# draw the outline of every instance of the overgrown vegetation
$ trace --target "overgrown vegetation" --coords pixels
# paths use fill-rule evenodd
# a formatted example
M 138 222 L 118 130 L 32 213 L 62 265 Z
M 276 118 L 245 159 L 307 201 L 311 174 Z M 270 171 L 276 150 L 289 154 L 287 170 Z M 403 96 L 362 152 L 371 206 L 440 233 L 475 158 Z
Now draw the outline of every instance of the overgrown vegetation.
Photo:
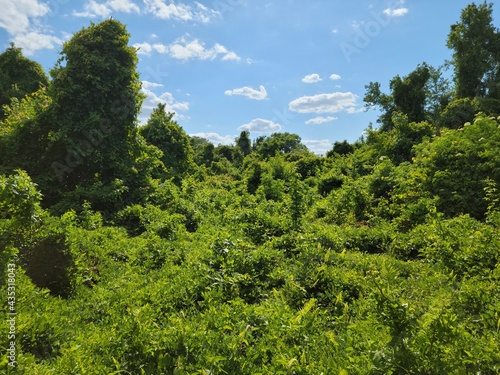
M 390 80 L 391 94 L 382 94 L 378 82 L 367 84 L 366 105 L 381 108 L 380 128 L 368 128 L 366 137 L 353 144 L 338 141 L 325 157 L 310 153 L 296 134 L 280 133 L 250 141 L 249 132 L 242 132 L 233 146 L 215 146 L 200 138 L 189 138 L 160 104 L 143 128 L 136 123 L 142 100 L 134 52 L 124 25 L 112 19 L 82 30 L 64 45 L 62 61 L 53 69 L 50 83 L 13 45 L 0 56 L 1 85 L 11 85 L 11 98 L 0 116 L 0 245 L 2 295 L 6 297 L 5 272 L 10 258 L 17 256 L 17 368 L 10 368 L 5 348 L 0 361 L 2 373 L 35 374 L 467 374 L 500 374 L 500 165 L 499 31 L 491 24 L 492 4 L 469 5 L 449 34 L 448 46 L 453 49 L 454 82 L 447 82 L 438 70 L 423 63 L 408 75 Z M 27 82 L 16 82 L 18 69 L 38 72 Z M 6 319 L 0 320 L 1 332 L 9 330 Z M 10 347 L 5 334 L 0 340 L 2 348 Z M 4 70 L 1 62 L 9 59 L 10 69 Z

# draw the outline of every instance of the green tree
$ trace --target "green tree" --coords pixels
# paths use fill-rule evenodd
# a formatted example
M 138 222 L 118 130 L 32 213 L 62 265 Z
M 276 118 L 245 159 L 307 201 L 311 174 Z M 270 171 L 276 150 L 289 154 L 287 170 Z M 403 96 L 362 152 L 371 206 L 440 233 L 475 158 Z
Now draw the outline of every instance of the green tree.
M 0 175 L 0 276 L 2 276 L 0 283 L 1 286 L 6 279 L 4 275 L 5 268 L 8 262 L 8 258 L 16 253 L 19 248 L 26 245 L 43 213 L 40 207 L 41 194 L 35 189 L 37 188 L 25 171 L 17 170 L 11 176 Z
M 242 131 L 239 136 L 236 140 L 236 145 L 240 150 L 243 154 L 245 156 L 249 154 L 252 150 L 250 138 L 250 133 L 247 131 Z
M 428 66 L 430 77 L 427 83 L 426 88 L 427 93 L 426 98 L 425 109 L 428 121 L 433 123 L 438 121 L 440 116 L 446 107 L 453 99 L 453 89 L 450 80 L 444 77 L 443 74 L 444 67 L 435 68 L 431 66 Z
M 398 75 L 393 78 L 390 82 L 390 86 L 391 94 L 383 94 L 380 89 L 381 85 L 377 82 L 371 82 L 365 86 L 367 91 L 364 97 L 365 107 L 368 108 L 377 107 L 383 112 L 377 121 L 381 124 L 381 130 L 387 131 L 393 128 L 392 116 L 395 111 L 400 112 L 408 116 L 409 122 L 418 122 L 426 120 L 426 113 L 425 109 L 428 98 L 428 82 L 431 77 L 431 68 L 424 62 L 408 75 L 402 78 Z
M 346 155 L 350 154 L 354 152 L 354 147 L 346 140 L 345 140 L 341 142 L 340 141 L 336 141 L 333 146 L 332 150 L 328 151 L 326 155 L 328 157 L 332 157 L 338 155 Z
M 454 129 L 458 129 L 463 127 L 465 123 L 472 122 L 477 111 L 473 101 L 469 98 L 460 98 L 452 101 L 445 107 L 439 119 L 438 123 L 440 127 L 442 127 Z
M 52 101 L 45 90 L 41 90 L 26 96 L 20 100 L 16 98 L 12 99 L 11 104 L 5 107 L 5 118 L 0 123 L 0 173 L 12 174 L 14 170 L 19 169 L 25 170 L 31 177 L 37 180 L 41 174 L 46 174 L 51 161 L 50 156 L 47 152 L 47 148 L 50 142 L 49 135 L 51 128 L 51 123 L 48 119 L 48 113 L 50 109 Z
M 301 142 L 301 138 L 296 134 L 286 133 L 274 133 L 268 137 L 265 137 L 260 140 L 255 140 L 260 142 L 256 143 L 257 152 L 264 158 L 268 158 L 274 156 L 278 153 L 285 154 L 294 151 L 308 150 Z
M 205 146 L 209 143 L 210 143 L 207 139 L 196 136 L 189 136 L 189 139 L 193 153 L 194 162 L 198 165 L 200 165 L 204 164 L 203 159 L 203 153 Z
M 237 149 L 233 146 L 225 145 L 218 145 L 214 150 L 216 156 L 217 154 L 217 156 L 219 160 L 224 158 L 231 162 L 233 162 L 233 157 L 236 150 Z
M 9 104 L 12 98 L 22 99 L 23 97 L 49 85 L 48 78 L 40 64 L 23 56 L 21 48 L 17 48 L 12 42 L 10 46 L 0 55 L 0 120 L 4 118 L 3 106 Z
M 145 138 L 147 142 L 155 146 L 163 152 L 162 161 L 167 168 L 169 177 L 173 177 L 179 180 L 194 166 L 193 157 L 194 153 L 190 143 L 189 137 L 178 123 L 172 119 L 174 113 L 165 113 L 166 104 L 160 103 L 153 111 L 146 125 L 140 128 L 140 134 Z
M 207 142 L 203 147 L 202 158 L 202 162 L 205 166 L 209 167 L 214 160 L 214 153 L 215 147 L 211 142 Z
M 394 129 L 391 133 L 392 138 L 386 153 L 395 164 L 399 164 L 406 161 L 411 161 L 414 155 L 413 146 L 420 144 L 425 137 L 431 137 L 434 132 L 434 128 L 429 123 L 424 121 L 420 122 L 410 122 L 406 116 L 401 116 L 397 114 L 393 115 Z
M 500 60 L 500 37 L 498 31 L 492 23 L 493 4 L 484 3 L 478 5 L 474 3 L 467 6 L 461 13 L 460 22 L 452 25 L 447 41 L 447 46 L 454 51 L 451 62 L 455 72 L 455 89 L 457 98 L 470 98 L 486 96 L 500 98 L 500 78 L 499 74 Z
M 478 219 L 483 219 L 487 210 L 484 190 L 489 179 L 500 184 L 500 160 L 498 149 L 500 142 L 499 120 L 485 116 L 480 116 L 471 124 L 463 127 L 460 131 L 452 130 L 445 130 L 441 136 L 416 146 L 415 164 L 421 174 L 426 176 L 423 180 L 423 187 L 439 198 L 437 205 L 438 209 L 449 216 L 455 216 L 466 213 Z
M 129 174 L 133 166 L 137 149 L 136 130 L 137 116 L 142 104 L 143 96 L 140 92 L 141 84 L 136 67 L 138 61 L 135 48 L 128 46 L 129 35 L 124 25 L 114 20 L 107 20 L 97 24 L 92 24 L 76 33 L 63 47 L 62 52 L 63 56 L 56 67 L 51 71 L 53 78 L 50 93 L 53 98 L 52 120 L 53 124 L 52 144 L 49 150 L 54 159 L 52 169 L 65 191 L 72 190 L 77 186 L 89 186 L 98 181 L 106 184 Z
M 417 122 L 424 121 L 426 116 L 425 114 L 426 90 L 425 90 L 427 83 L 431 76 L 429 68 L 424 62 L 408 75 L 402 78 L 397 76 L 392 79 L 390 85 L 395 106 L 397 110 L 407 115 L 410 122 Z

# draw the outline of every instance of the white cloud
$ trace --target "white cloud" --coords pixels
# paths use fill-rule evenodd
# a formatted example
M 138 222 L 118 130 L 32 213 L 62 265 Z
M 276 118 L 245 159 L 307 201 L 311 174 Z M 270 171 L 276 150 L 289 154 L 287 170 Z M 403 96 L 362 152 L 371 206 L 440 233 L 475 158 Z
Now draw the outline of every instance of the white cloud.
M 162 54 L 167 54 L 171 57 L 177 60 L 213 60 L 222 55 L 221 61 L 239 61 L 240 57 L 236 53 L 227 50 L 227 48 L 217 42 L 212 48 L 206 48 L 204 43 L 196 39 L 189 41 L 184 37 L 182 37 L 175 42 L 169 45 L 158 43 L 151 44 L 146 42 L 142 43 L 137 43 L 133 45 L 137 50 L 137 53 L 141 55 L 150 55 L 153 51 Z
M 27 32 L 30 28 L 30 18 L 42 17 L 48 13 L 50 9 L 46 4 L 36 0 L 1 0 L 0 5 L 1 9 L 0 14 L 0 27 L 6 30 L 10 35 L 15 35 Z
M 163 84 L 152 82 L 150 82 L 145 80 L 143 81 L 142 82 L 142 88 L 146 89 L 159 87 L 163 87 Z
M 114 11 L 126 13 L 140 13 L 140 9 L 135 3 L 130 0 L 109 0 L 107 3 Z
M 302 140 L 302 143 L 312 152 L 316 154 L 323 155 L 325 155 L 332 147 L 332 143 L 327 139 L 324 139 L 320 140 Z
M 135 47 L 137 51 L 137 54 L 148 55 L 149 55 L 154 51 L 161 54 L 167 54 L 169 51 L 169 46 L 164 44 L 158 43 L 151 44 L 147 42 L 143 42 L 145 43 L 137 43 L 133 44 L 133 47 Z
M 341 78 L 341 76 L 337 74 L 331 74 L 329 78 L 332 80 L 340 80 Z
M 407 14 L 408 12 L 408 8 L 405 8 L 401 7 L 403 8 L 398 8 L 394 9 L 388 8 L 383 11 L 383 13 L 391 17 L 401 17 Z
M 225 91 L 225 95 L 231 96 L 232 95 L 241 95 L 254 100 L 263 100 L 267 98 L 267 92 L 264 86 L 260 85 L 260 90 L 256 90 L 252 88 L 247 86 L 240 88 L 239 88 L 232 90 L 227 90 Z
M 224 136 L 217 134 L 219 133 L 211 132 L 197 132 L 199 133 L 190 134 L 191 137 L 198 137 L 206 139 L 215 145 L 220 145 L 218 144 L 226 145 L 230 145 L 234 143 L 235 136 L 228 135 Z
M 331 122 L 338 119 L 335 117 L 329 116 L 327 117 L 316 117 L 309 120 L 304 123 L 306 124 L 321 124 Z
M 296 99 L 289 103 L 288 107 L 291 111 L 301 113 L 334 113 L 346 110 L 347 111 L 355 108 L 357 96 L 350 92 L 334 92 L 336 93 L 321 94 L 310 96 L 304 96 Z
M 130 13 L 140 13 L 140 9 L 135 3 L 130 0 L 109 0 L 102 3 L 99 3 L 94 0 L 90 0 L 85 3 L 83 12 L 78 12 L 74 11 L 72 16 L 89 18 L 100 17 L 105 18 L 109 16 L 113 11 L 117 12 Z
M 223 56 L 222 61 L 239 61 L 242 59 L 234 52 L 228 52 L 227 54 Z
M 184 38 L 181 38 L 178 42 L 174 43 L 169 46 L 169 54 L 172 58 L 182 60 L 196 59 L 203 60 L 213 60 L 219 55 L 223 55 L 221 60 L 234 60 L 239 58 L 234 52 L 230 52 L 223 46 L 217 43 L 210 49 L 205 48 L 204 43 L 197 40 L 188 41 Z
M 270 120 L 262 119 L 263 118 L 258 118 L 250 121 L 250 122 L 239 127 L 238 130 L 242 131 L 244 130 L 252 132 L 261 133 L 266 133 L 277 132 L 281 130 L 281 125 Z
M 84 17 L 88 18 L 99 17 L 105 18 L 109 16 L 112 12 L 111 8 L 105 4 L 99 3 L 93 0 L 91 0 L 84 4 L 84 12 L 78 12 L 74 11 L 72 16 L 80 17 Z
M 314 74 L 306 75 L 303 79 L 302 77 L 302 82 L 307 83 L 314 83 L 318 82 L 322 80 L 319 74 L 313 73 Z
M 169 92 L 164 92 L 159 95 L 148 89 L 143 87 L 141 91 L 147 96 L 143 103 L 143 109 L 155 109 L 160 102 L 166 104 L 166 110 L 170 112 L 175 112 L 179 110 L 181 111 L 185 111 L 189 109 L 189 102 L 179 102 L 174 99 L 173 95 Z
M 169 53 L 169 47 L 170 46 L 159 43 L 156 43 L 152 45 L 152 48 L 157 52 L 161 54 L 165 54 Z
M 141 54 L 148 55 L 152 52 L 153 48 L 154 47 L 150 44 L 146 42 L 144 43 L 139 43 L 133 44 L 133 47 L 136 48 L 137 52 L 137 54 Z
M 13 41 L 17 47 L 23 48 L 23 53 L 28 56 L 33 55 L 37 51 L 43 49 L 53 49 L 62 44 L 63 40 L 57 37 L 52 35 L 44 34 L 33 31 L 25 34 L 20 34 L 14 37 Z
M 146 123 L 149 116 L 153 109 L 157 107 L 159 103 L 164 103 L 166 106 L 165 110 L 168 112 L 175 112 L 176 114 L 175 118 L 181 118 L 185 117 L 177 112 L 182 111 L 187 111 L 189 108 L 189 103 L 177 101 L 174 97 L 172 93 L 168 92 L 164 92 L 160 94 L 155 93 L 150 89 L 152 89 L 164 86 L 158 83 L 147 81 L 142 81 L 142 87 L 141 91 L 146 97 L 142 105 L 141 115 L 140 113 L 139 119 L 141 123 Z
M 196 7 L 180 3 L 176 5 L 176 2 L 172 1 L 167 5 L 165 0 L 144 0 L 146 7 L 146 11 L 153 14 L 158 18 L 166 20 L 174 19 L 182 21 L 195 21 L 205 23 L 209 22 L 216 17 L 220 15 L 220 12 L 208 8 L 201 3 L 195 2 Z
M 206 60 L 213 60 L 222 55 L 221 61 L 240 60 L 240 58 L 236 53 L 229 51 L 222 45 L 217 43 L 211 48 L 206 48 L 203 42 L 201 42 L 197 39 L 189 41 L 184 37 L 182 37 L 175 42 L 169 45 L 158 43 L 152 44 L 145 42 L 132 45 L 139 50 L 136 52 L 139 54 L 149 55 L 154 51 L 161 54 L 167 54 L 174 59 L 187 61 L 191 59 Z

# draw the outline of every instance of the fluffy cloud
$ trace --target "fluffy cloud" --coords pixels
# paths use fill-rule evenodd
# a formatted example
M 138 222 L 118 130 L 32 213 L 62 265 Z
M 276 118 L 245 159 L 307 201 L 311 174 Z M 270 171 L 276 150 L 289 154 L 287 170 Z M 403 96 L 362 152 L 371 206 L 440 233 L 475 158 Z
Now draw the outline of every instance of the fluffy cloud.
M 321 124 L 331 122 L 338 119 L 335 117 L 330 116 L 326 117 L 316 117 L 305 122 L 305 124 Z
M 36 0 L 1 0 L 0 27 L 6 30 L 10 35 L 15 35 L 27 32 L 30 27 L 30 18 L 41 17 L 49 13 L 49 7 L 40 1 Z
M 164 92 L 160 94 L 155 93 L 150 89 L 152 89 L 164 86 L 162 84 L 146 81 L 142 81 L 142 87 L 141 92 L 146 95 L 146 99 L 144 101 L 142 105 L 142 110 L 138 120 L 142 123 L 145 123 L 153 109 L 157 107 L 161 103 L 167 104 L 165 108 L 167 112 L 175 112 L 177 118 L 181 118 L 184 116 L 178 114 L 178 111 L 187 111 L 189 108 L 189 102 L 180 102 L 175 99 L 172 93 L 168 92 Z
M 160 87 L 163 87 L 163 84 L 152 82 L 150 82 L 145 80 L 143 81 L 142 82 L 142 88 L 145 89 Z
M 195 21 L 205 23 L 209 22 L 216 17 L 220 15 L 220 12 L 208 8 L 199 2 L 195 2 L 195 7 L 188 5 L 171 1 L 167 4 L 165 0 L 144 0 L 146 7 L 146 11 L 153 14 L 158 18 L 166 20 L 174 19 L 182 21 Z
M 402 8 L 398 8 L 394 9 L 388 8 L 382 12 L 390 17 L 401 17 L 407 14 L 408 12 L 408 8 L 400 7 Z
M 334 92 L 336 93 L 321 94 L 310 96 L 304 96 L 296 99 L 290 102 L 288 107 L 291 111 L 301 113 L 334 113 L 342 111 L 351 111 L 355 108 L 357 96 L 350 92 Z
M 136 48 L 137 52 L 138 55 L 142 54 L 145 55 L 150 55 L 153 50 L 154 46 L 146 42 L 144 43 L 139 43 L 133 44 L 133 47 Z
M 108 17 L 113 11 L 117 12 L 130 13 L 140 13 L 140 10 L 138 6 L 130 0 L 109 0 L 103 3 L 98 3 L 94 0 L 90 0 L 85 3 L 83 12 L 78 12 L 74 11 L 73 15 L 77 17 L 84 17 L 89 18 L 100 17 L 104 18 Z
M 243 125 L 238 128 L 240 131 L 244 131 L 244 130 L 252 132 L 261 133 L 266 133 L 277 132 L 281 130 L 281 125 L 270 120 L 262 119 L 263 118 L 252 119 L 249 123 Z
M 159 43 L 151 44 L 146 42 L 144 43 L 137 43 L 133 45 L 137 50 L 138 54 L 150 55 L 153 51 L 162 54 L 167 54 L 174 59 L 187 61 L 192 59 L 203 60 L 213 60 L 220 56 L 222 61 L 226 61 L 235 60 L 239 62 L 240 58 L 236 53 L 229 51 L 223 45 L 216 43 L 212 48 L 206 48 L 203 42 L 196 39 L 189 41 L 184 37 L 182 37 L 175 42 L 169 45 Z
M 332 143 L 327 139 L 324 139 L 320 140 L 302 140 L 302 143 L 312 152 L 319 155 L 325 155 L 328 151 L 332 149 Z
M 25 34 L 21 34 L 16 36 L 13 40 L 16 46 L 22 48 L 24 54 L 28 56 L 33 55 L 37 51 L 43 49 L 53 49 L 57 47 L 63 43 L 63 40 L 55 36 L 36 32 L 32 31 Z
M 322 80 L 319 74 L 313 73 L 314 74 L 306 75 L 303 79 L 302 77 L 302 82 L 307 83 L 314 83 L 318 82 Z
M 190 41 L 186 41 L 183 37 L 179 42 L 172 44 L 169 48 L 169 52 L 170 56 L 176 59 L 183 60 L 197 59 L 202 60 L 213 60 L 220 54 L 226 55 L 228 53 L 227 49 L 223 46 L 217 43 L 211 48 L 205 48 L 204 44 L 196 39 Z
M 331 74 L 329 78 L 332 80 L 340 80 L 341 78 L 341 76 L 337 74 Z
M 219 145 L 220 144 L 225 145 L 229 145 L 234 143 L 235 136 L 228 135 L 224 136 L 217 134 L 219 133 L 211 132 L 200 132 L 198 133 L 190 134 L 190 136 L 195 137 L 193 136 L 198 137 L 206 139 L 215 145 Z
M 229 52 L 222 57 L 222 61 L 239 61 L 242 59 L 234 52 Z M 249 63 L 248 61 L 247 59 L 247 63 Z
M 153 52 L 159 53 L 162 54 L 167 54 L 169 51 L 169 46 L 164 44 L 158 43 L 151 44 L 147 42 L 143 42 L 145 43 L 137 43 L 133 44 L 133 47 L 135 47 L 138 55 L 149 55 Z
M 140 13 L 140 9 L 135 3 L 130 0 L 110 0 L 106 2 L 112 10 L 119 12 L 128 13 Z
M 232 95 L 239 95 L 244 96 L 250 99 L 257 100 L 263 100 L 267 98 L 267 92 L 264 86 L 260 85 L 260 90 L 256 90 L 252 88 L 247 86 L 240 88 L 239 88 L 232 90 L 227 90 L 225 91 L 225 95 L 231 96 Z

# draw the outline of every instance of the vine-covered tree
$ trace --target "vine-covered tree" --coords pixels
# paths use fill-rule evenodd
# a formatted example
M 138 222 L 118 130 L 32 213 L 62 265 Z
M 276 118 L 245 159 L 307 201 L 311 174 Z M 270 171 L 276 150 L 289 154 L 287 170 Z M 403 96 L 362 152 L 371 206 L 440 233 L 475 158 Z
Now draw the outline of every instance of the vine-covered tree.
M 399 75 L 393 78 L 390 85 L 396 109 L 407 115 L 410 122 L 419 122 L 425 120 L 425 112 L 426 92 L 425 88 L 427 83 L 430 78 L 430 69 L 424 62 L 408 75 L 402 78 Z
M 382 113 L 378 121 L 381 125 L 381 130 L 389 130 L 393 128 L 392 116 L 394 112 L 400 112 L 407 116 L 410 122 L 418 122 L 426 120 L 426 113 L 425 109 L 429 91 L 427 87 L 428 82 L 431 77 L 431 68 L 425 63 L 423 63 L 405 77 L 395 76 L 390 82 L 391 94 L 385 94 L 381 92 L 380 83 L 376 82 L 371 82 L 365 86 L 366 92 L 364 99 L 366 108 L 378 107 Z
M 239 136 L 236 140 L 236 145 L 240 150 L 244 156 L 245 156 L 251 153 L 252 149 L 250 137 L 250 133 L 247 131 L 242 131 Z
M 12 98 L 22 99 L 23 97 L 36 91 L 43 87 L 48 86 L 49 82 L 46 74 L 40 64 L 23 56 L 21 48 L 16 47 L 13 43 L 0 55 L 0 120 L 4 118 L 4 112 L 2 108 L 4 105 L 9 104 Z
M 301 138 L 296 134 L 286 133 L 274 133 L 268 137 L 259 137 L 256 141 L 254 146 L 258 154 L 259 154 L 264 158 L 275 156 L 278 152 L 282 154 L 300 150 L 307 150 L 306 146 L 301 143 Z
M 167 168 L 169 177 L 180 178 L 193 167 L 193 150 L 191 146 L 189 137 L 178 123 L 172 119 L 174 113 L 166 113 L 166 104 L 160 103 L 153 111 L 146 125 L 140 129 L 140 133 L 145 138 L 147 142 L 159 148 L 163 153 L 162 161 Z
M 107 20 L 79 31 L 64 45 L 59 63 L 51 72 L 53 80 L 50 90 L 54 103 L 52 115 L 54 126 L 53 143 L 50 151 L 54 157 L 52 168 L 55 174 L 66 190 L 72 190 L 76 185 L 85 186 L 100 181 L 106 184 L 117 178 L 123 178 L 131 169 L 134 159 L 134 148 L 136 144 L 136 119 L 144 97 L 140 93 L 141 85 L 136 67 L 138 61 L 135 48 L 128 46 L 129 35 L 124 25 L 116 20 Z
M 345 140 L 341 142 L 340 141 L 336 141 L 333 146 L 332 150 L 328 151 L 326 155 L 328 157 L 333 157 L 337 155 L 346 155 L 350 154 L 354 152 L 354 147 L 346 140 Z
M 474 3 L 467 6 L 462 12 L 460 22 L 452 25 L 447 42 L 447 46 L 454 51 L 451 62 L 455 71 L 455 89 L 457 98 L 470 98 L 487 96 L 500 99 L 500 35 L 497 29 L 492 23 L 493 4 L 483 3 L 478 5 Z

